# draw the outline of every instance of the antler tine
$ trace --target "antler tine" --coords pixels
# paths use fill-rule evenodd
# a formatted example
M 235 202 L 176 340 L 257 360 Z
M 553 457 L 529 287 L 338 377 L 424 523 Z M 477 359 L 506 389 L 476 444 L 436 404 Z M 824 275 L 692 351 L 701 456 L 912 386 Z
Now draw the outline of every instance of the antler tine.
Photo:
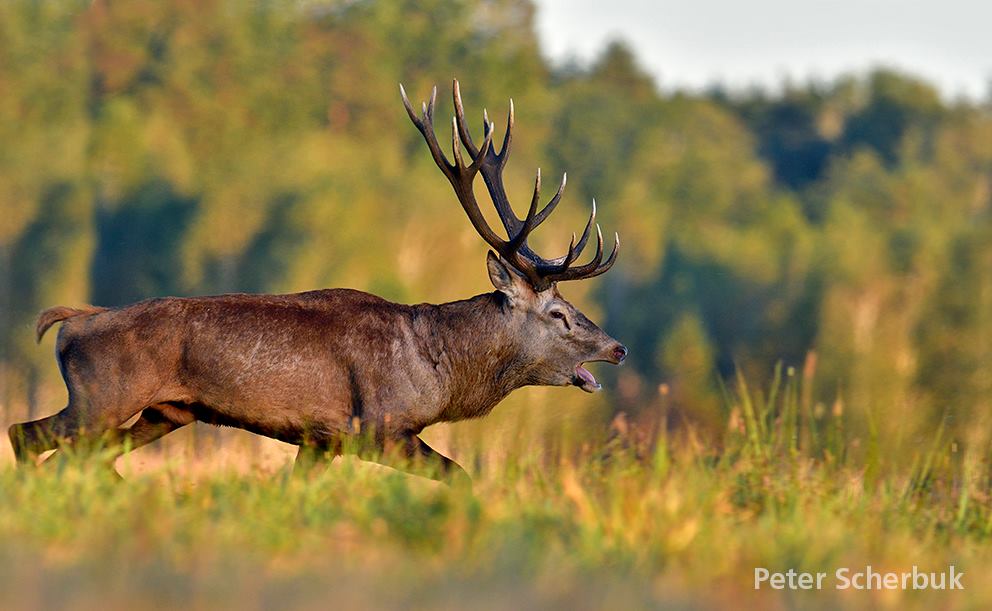
M 571 268 L 566 270 L 560 274 L 549 276 L 555 281 L 579 280 L 591 278 L 602 274 L 609 270 L 615 263 L 619 251 L 620 243 L 619 234 L 615 232 L 615 242 L 614 247 L 610 255 L 605 262 L 600 265 L 598 259 L 601 258 L 602 242 L 602 238 L 597 225 L 597 230 L 599 242 L 599 247 L 595 261 L 597 265 L 593 266 L 592 262 L 584 266 L 577 268 Z
M 514 106 L 513 99 L 510 97 L 509 102 L 506 130 L 504 135 L 504 139 L 500 150 L 497 156 L 498 157 L 500 170 L 504 166 L 508 157 L 510 146 L 512 139 L 512 130 L 514 123 Z
M 475 147 L 474 143 L 464 117 L 464 109 L 460 93 L 460 87 L 457 79 L 453 79 L 453 101 L 455 118 L 459 135 L 466 149 L 473 158 L 478 156 L 479 149 Z
M 559 188 L 556 193 L 546 206 L 541 211 L 537 216 L 535 226 L 540 225 L 553 211 L 560 201 L 566 186 L 567 180 L 567 173 L 563 173 L 563 176 Z
M 519 232 L 523 221 L 517 217 L 511 206 L 502 181 L 501 173 L 505 163 L 506 140 L 504 136 L 504 151 L 496 155 L 494 144 L 491 148 L 492 152 L 487 157 L 481 168 L 482 175 L 495 207 L 508 236 L 512 236 Z
M 524 245 L 528 236 L 539 223 L 537 220 L 537 207 L 540 199 L 541 181 L 541 171 L 538 167 L 536 174 L 534 191 L 527 214 L 520 229 L 515 236 L 512 237 L 511 246 L 517 249 Z
M 430 106 L 422 102 L 423 117 L 418 117 L 409 100 L 402 84 L 400 84 L 401 97 L 405 108 L 411 120 L 425 138 L 429 149 L 436 163 L 450 180 L 454 177 L 451 173 L 454 166 L 450 164 L 440 147 L 433 129 L 433 108 L 436 91 L 436 86 L 432 94 Z
M 563 271 L 567 269 L 576 258 L 581 251 L 581 247 L 576 250 L 576 235 L 574 231 L 571 236 L 569 247 L 566 254 L 563 258 L 562 263 L 559 269 Z M 583 236 L 585 239 L 587 236 Z
M 487 109 L 483 110 L 484 126 L 484 134 L 485 140 L 482 147 L 476 147 L 473 140 L 465 118 L 464 107 L 460 91 L 460 85 L 457 79 L 453 79 L 453 103 L 455 115 L 455 122 L 458 132 L 458 136 L 461 140 L 462 144 L 473 158 L 473 159 L 481 164 L 488 151 L 485 142 L 491 140 L 491 136 L 494 131 L 494 124 L 489 121 Z
M 461 147 L 458 129 L 457 120 L 454 116 L 452 119 L 452 149 L 456 167 L 461 170 L 466 169 L 461 154 Z
M 580 275 L 596 268 L 602 260 L 604 243 L 600 225 L 597 222 L 596 226 L 597 238 L 596 252 L 592 260 L 587 264 L 579 267 L 575 269 L 575 272 Z
M 579 256 L 584 248 L 590 235 L 591 228 L 595 223 L 597 209 L 596 200 L 592 199 L 592 208 L 591 213 L 578 244 L 576 246 L 576 252 L 575 259 Z
M 593 198 L 592 206 L 592 210 L 589 218 L 577 243 L 576 244 L 574 231 L 566 255 L 545 261 L 539 267 L 545 275 L 554 276 L 563 272 L 580 256 L 586 245 L 593 225 L 596 217 L 596 202 Z
M 612 267 L 616 260 L 620 245 L 619 233 L 615 233 L 615 244 L 611 255 L 608 257 L 606 262 L 589 273 L 584 275 L 576 279 L 588 279 L 602 274 L 608 271 Z
M 482 145 L 468 169 L 469 172 L 474 176 L 478 171 L 480 169 L 491 149 L 492 143 L 492 136 L 493 130 L 491 125 L 489 130 L 487 130 Z
M 588 263 L 584 265 L 565 269 L 559 274 L 548 274 L 558 280 L 575 279 L 594 270 L 600 264 L 603 254 L 603 240 L 601 230 L 599 224 L 596 224 L 597 238 L 597 250 L 592 260 Z
M 539 205 L 541 184 L 541 171 L 538 167 L 535 189 L 533 194 L 529 211 L 523 225 L 517 235 L 523 235 L 524 240 L 538 226 L 545 221 L 561 200 L 567 179 L 567 174 L 563 174 L 563 178 L 555 195 L 541 211 L 537 213 L 537 205 Z M 548 261 L 533 255 L 538 259 L 538 263 L 542 265 L 547 265 Z M 588 227 L 583 235 L 582 247 L 587 239 Z
M 592 210 L 589 218 L 579 239 L 578 243 L 575 242 L 575 236 L 574 232 L 566 255 L 550 261 L 551 267 L 550 275 L 560 274 L 567 270 L 570 265 L 581 255 L 587 243 L 596 215 L 596 203 L 594 198 L 593 200 Z

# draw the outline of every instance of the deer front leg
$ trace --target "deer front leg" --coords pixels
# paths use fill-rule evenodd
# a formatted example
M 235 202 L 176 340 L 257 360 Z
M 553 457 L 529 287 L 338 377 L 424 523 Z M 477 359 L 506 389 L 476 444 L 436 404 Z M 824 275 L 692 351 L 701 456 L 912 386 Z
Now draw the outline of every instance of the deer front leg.
M 436 451 L 413 433 L 399 441 L 399 449 L 406 460 L 417 466 L 427 467 L 425 475 L 451 485 L 460 487 L 464 486 L 471 487 L 471 478 L 459 464 Z
M 305 475 L 318 465 L 322 466 L 326 466 L 337 456 L 341 453 L 340 448 L 338 443 L 323 443 L 305 442 L 300 444 L 293 468 L 293 476 Z

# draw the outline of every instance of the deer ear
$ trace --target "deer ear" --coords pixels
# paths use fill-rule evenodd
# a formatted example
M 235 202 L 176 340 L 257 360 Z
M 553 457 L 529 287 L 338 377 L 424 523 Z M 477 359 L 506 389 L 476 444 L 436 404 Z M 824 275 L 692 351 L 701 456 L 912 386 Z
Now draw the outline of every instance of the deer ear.
M 495 288 L 512 299 L 519 296 L 523 288 L 524 279 L 507 265 L 493 252 L 489 251 L 487 257 L 487 266 L 490 279 Z

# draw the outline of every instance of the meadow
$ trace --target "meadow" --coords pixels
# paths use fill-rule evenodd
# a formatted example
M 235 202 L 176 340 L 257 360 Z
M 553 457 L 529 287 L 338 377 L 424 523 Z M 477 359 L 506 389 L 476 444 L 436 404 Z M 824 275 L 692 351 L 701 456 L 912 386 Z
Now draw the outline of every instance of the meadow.
M 783 374 L 759 391 L 740 378 L 725 394 L 728 431 L 721 448 L 707 446 L 688 429 L 646 437 L 618 421 L 611 436 L 594 443 L 554 442 L 494 457 L 462 447 L 447 448 L 474 474 L 474 490 L 459 489 L 350 458 L 337 459 L 329 468 L 294 477 L 289 446 L 260 451 L 258 443 L 246 437 L 199 458 L 147 448 L 121 459 L 117 466 L 127 479 L 118 482 L 92 453 L 54 460 L 37 469 L 17 470 L 9 462 L 0 468 L 0 584 L 5 609 L 57 608 L 61 609 L 484 608 L 626 609 L 631 608 L 987 608 L 992 602 L 992 588 L 983 580 L 992 568 L 988 455 L 956 447 L 938 427 L 909 462 L 892 463 L 844 430 L 842 409 L 806 410 L 795 377 Z M 875 572 L 944 571 L 950 564 L 963 574 L 964 591 L 836 590 L 835 569 L 863 571 L 868 564 Z M 822 591 L 754 590 L 754 567 L 829 573 Z
M 555 215 L 532 236 L 535 250 L 556 256 L 586 221 L 594 197 L 604 235 L 621 234 L 624 249 L 609 275 L 563 286 L 564 295 L 631 350 L 624 368 L 603 374 L 604 393 L 532 388 L 515 392 L 486 419 L 428 429 L 425 441 L 462 463 L 475 479 L 472 492 L 347 458 L 305 477 L 292 476 L 292 447 L 195 424 L 117 461 L 123 483 L 109 473 L 99 455 L 77 453 L 38 469 L 15 470 L 5 435 L 0 435 L 0 609 L 527 608 L 992 608 L 992 421 L 992 98 L 948 100 L 934 84 L 890 67 L 865 65 L 833 80 L 785 81 L 777 88 L 680 90 L 653 78 L 632 46 L 615 39 L 589 61 L 561 62 L 547 57 L 532 0 L 232 0 L 103 2 L 10 0 L 0 5 L 0 427 L 48 415 L 65 405 L 65 389 L 53 357 L 55 332 L 35 343 L 37 313 L 55 305 L 119 306 L 153 297 L 354 287 L 400 303 L 446 302 L 493 290 L 484 273 L 486 251 L 402 108 L 397 83 L 417 102 L 438 86 L 438 135 L 453 112 L 449 85 L 458 76 L 475 138 L 484 112 L 502 138 L 509 97 L 517 117 L 505 186 L 522 216 L 539 166 L 550 186 L 567 170 L 569 187 Z M 964 591 L 836 590 L 832 578 L 823 591 L 754 590 L 754 570 L 823 572 L 874 571 L 963 571 Z

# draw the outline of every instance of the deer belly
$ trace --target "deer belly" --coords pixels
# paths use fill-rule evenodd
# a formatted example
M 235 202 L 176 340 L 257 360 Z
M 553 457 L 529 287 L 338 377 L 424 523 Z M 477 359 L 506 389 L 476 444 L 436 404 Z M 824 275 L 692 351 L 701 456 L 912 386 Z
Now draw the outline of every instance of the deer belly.
M 335 435 L 346 431 L 350 420 L 350 398 L 347 394 L 347 378 L 321 362 L 304 360 L 254 362 L 249 365 L 239 358 L 223 367 L 198 370 L 190 387 L 193 403 L 199 406 L 198 419 L 215 424 L 240 428 L 292 443 L 298 443 L 305 439 L 317 439 Z

